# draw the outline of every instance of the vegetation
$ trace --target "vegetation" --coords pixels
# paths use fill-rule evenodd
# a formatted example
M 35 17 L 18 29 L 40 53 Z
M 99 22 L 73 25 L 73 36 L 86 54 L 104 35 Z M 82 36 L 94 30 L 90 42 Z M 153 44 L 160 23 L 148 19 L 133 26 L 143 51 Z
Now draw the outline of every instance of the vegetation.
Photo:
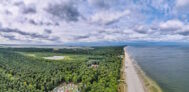
M 0 91 L 3 92 L 41 92 L 47 92 L 51 91 L 58 86 L 63 83 L 70 83 L 79 84 L 78 89 L 82 92 L 117 92 L 120 77 L 121 59 L 120 55 L 123 55 L 122 47 L 96 47 L 93 49 L 60 49 L 56 50 L 48 48 L 0 48 Z M 56 61 L 48 60 L 41 57 L 45 56 L 58 55 L 56 54 L 69 57 L 69 59 L 62 60 Z M 96 69 L 88 66 L 92 64 L 98 64 L 98 67 Z

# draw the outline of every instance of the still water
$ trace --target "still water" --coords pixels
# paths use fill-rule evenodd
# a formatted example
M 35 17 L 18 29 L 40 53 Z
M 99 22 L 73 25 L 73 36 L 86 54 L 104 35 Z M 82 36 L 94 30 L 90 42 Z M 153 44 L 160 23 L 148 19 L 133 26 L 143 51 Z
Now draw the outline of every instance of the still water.
M 163 90 L 165 92 L 189 92 L 189 47 L 183 46 L 128 46 L 127 48 L 128 52 L 131 56 L 140 66 L 146 74 L 158 83 Z

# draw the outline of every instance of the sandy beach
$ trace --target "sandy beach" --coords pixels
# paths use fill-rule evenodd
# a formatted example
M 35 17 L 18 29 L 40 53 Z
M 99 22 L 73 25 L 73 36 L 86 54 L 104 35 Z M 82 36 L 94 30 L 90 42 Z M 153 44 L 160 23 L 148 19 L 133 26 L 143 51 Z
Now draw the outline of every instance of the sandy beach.
M 136 70 L 135 69 L 134 65 L 127 52 L 126 47 L 124 48 L 125 54 L 125 70 L 126 74 L 125 78 L 126 76 L 126 81 L 128 88 L 128 92 L 145 92 L 145 90 L 142 83 L 142 79 L 141 81 L 139 76 L 140 75 L 138 75 Z

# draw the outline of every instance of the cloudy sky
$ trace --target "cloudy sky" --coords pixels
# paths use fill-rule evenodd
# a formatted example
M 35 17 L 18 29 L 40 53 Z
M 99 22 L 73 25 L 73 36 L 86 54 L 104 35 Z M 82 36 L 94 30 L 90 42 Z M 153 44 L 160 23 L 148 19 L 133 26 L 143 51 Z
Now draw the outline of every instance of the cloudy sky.
M 72 42 L 99 42 L 108 41 L 112 42 L 133 41 L 184 41 L 189 42 L 189 0 L 0 0 L 0 44 L 7 44 L 11 43 L 16 44 L 36 44 L 40 43 L 49 44 L 62 44 Z

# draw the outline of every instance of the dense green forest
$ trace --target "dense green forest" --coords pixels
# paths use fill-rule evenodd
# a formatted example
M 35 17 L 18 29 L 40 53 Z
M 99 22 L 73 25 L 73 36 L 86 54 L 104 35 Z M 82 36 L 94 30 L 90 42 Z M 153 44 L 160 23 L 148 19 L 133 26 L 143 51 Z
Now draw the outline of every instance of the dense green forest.
M 95 47 L 92 49 L 83 49 L 79 48 L 69 49 L 60 49 L 56 50 L 48 48 L 0 48 L 0 92 L 37 92 L 47 92 L 51 91 L 56 87 L 62 83 L 69 83 L 80 84 L 78 89 L 82 92 L 117 92 L 118 85 L 119 83 L 121 63 L 122 59 L 120 56 L 123 55 L 123 47 Z M 86 56 L 88 58 L 82 59 L 71 59 L 67 61 L 63 60 L 56 61 L 33 57 L 22 54 L 24 53 L 41 53 L 45 54 L 46 53 L 57 54 L 80 55 Z M 99 66 L 96 68 L 89 67 L 93 64 L 97 64 Z

